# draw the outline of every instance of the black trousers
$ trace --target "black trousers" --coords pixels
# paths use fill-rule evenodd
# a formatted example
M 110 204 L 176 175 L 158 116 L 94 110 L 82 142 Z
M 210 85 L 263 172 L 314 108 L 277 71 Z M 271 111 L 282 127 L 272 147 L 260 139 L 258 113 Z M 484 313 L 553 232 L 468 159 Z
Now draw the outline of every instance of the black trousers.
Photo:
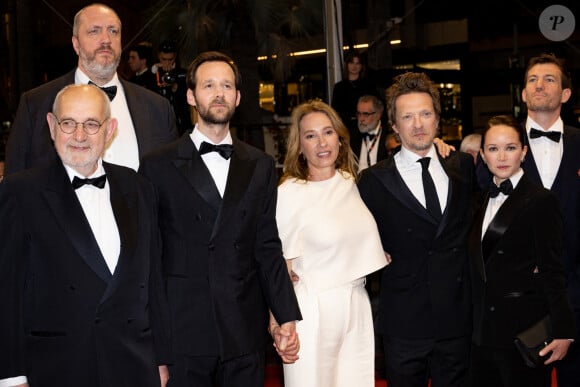
M 386 377 L 389 387 L 426 387 L 431 379 L 431 387 L 465 387 L 469 361 L 470 337 L 463 337 L 443 340 L 427 339 L 403 339 L 384 336 L 383 339 Z
M 256 352 L 231 359 L 223 360 L 215 356 L 181 356 L 177 355 L 173 366 L 170 367 L 170 378 L 168 383 L 168 387 L 264 387 L 264 378 L 265 356 L 264 352 Z
M 549 387 L 551 384 L 551 376 L 552 366 L 542 366 L 535 368 L 531 368 L 526 366 L 521 356 L 515 347 L 511 348 L 496 348 L 479 346 L 473 345 L 471 353 L 471 363 L 469 373 L 469 387 Z

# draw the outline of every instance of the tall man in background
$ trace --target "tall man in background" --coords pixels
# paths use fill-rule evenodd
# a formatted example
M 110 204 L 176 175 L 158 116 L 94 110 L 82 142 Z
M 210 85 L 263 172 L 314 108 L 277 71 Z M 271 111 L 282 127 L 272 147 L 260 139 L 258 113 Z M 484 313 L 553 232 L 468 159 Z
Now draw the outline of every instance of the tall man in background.
M 577 334 L 565 358 L 555 363 L 559 387 L 578 387 L 580 383 L 580 350 L 578 342 L 580 338 L 580 129 L 563 123 L 561 116 L 562 105 L 570 100 L 572 93 L 572 85 L 571 78 L 562 61 L 552 54 L 542 54 L 530 59 L 526 68 L 522 98 L 527 108 L 527 117 L 524 123 L 527 135 L 525 139 L 529 150 L 522 165 L 526 175 L 533 181 L 554 193 L 559 199 L 564 221 L 564 232 L 562 260 L 567 276 L 568 297 L 575 315 Z M 478 166 L 478 175 L 490 174 L 481 161 Z M 480 176 L 480 181 L 490 181 L 485 179 Z
M 117 132 L 105 150 L 103 157 L 105 161 L 138 169 L 140 157 L 146 152 L 177 138 L 177 131 L 174 112 L 166 99 L 119 77 L 116 71 L 122 54 L 121 41 L 121 21 L 113 9 L 101 4 L 92 4 L 81 9 L 74 18 L 72 42 L 74 49 L 78 56 L 78 68 L 63 76 L 27 92 L 22 95 L 9 135 L 6 150 L 6 174 L 55 160 L 57 156 L 53 146 L 45 116 L 50 109 L 57 92 L 68 84 L 79 83 L 86 84 L 91 82 L 101 87 L 105 87 L 111 101 L 112 115 L 117 118 L 119 123 Z

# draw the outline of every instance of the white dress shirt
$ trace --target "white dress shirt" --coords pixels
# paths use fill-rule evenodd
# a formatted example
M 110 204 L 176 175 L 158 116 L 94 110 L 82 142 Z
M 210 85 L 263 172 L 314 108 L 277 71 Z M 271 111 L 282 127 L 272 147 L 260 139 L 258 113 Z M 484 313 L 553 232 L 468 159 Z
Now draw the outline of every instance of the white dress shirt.
M 563 153 L 563 141 L 556 142 L 546 137 L 530 138 L 530 134 L 531 128 L 535 128 L 539 130 L 544 130 L 540 125 L 535 122 L 532 118 L 528 117 L 526 121 L 526 130 L 528 137 L 531 150 L 543 185 L 546 189 L 550 189 L 556 177 L 561 161 Z M 563 120 L 559 118 L 550 128 L 546 128 L 545 130 L 563 133 Z
M 482 225 L 481 237 L 482 239 L 490 224 L 499 209 L 503 204 L 508 197 L 508 196 L 501 192 L 500 192 L 497 197 L 489 199 L 486 209 Z M 511 176 L 510 179 L 514 190 L 520 180 L 523 175 L 523 170 L 520 168 L 518 172 Z M 497 185 L 494 178 L 492 183 Z
M 368 132 L 370 134 L 374 134 L 375 137 L 372 141 L 365 137 L 364 136 L 361 145 L 360 155 L 359 162 L 359 174 L 362 170 L 377 163 L 378 148 L 381 146 L 385 146 L 385 144 L 380 144 L 381 124 L 380 120 L 377 124 L 376 128 Z
M 201 156 L 209 171 L 220 194 L 223 197 L 225 190 L 229 168 L 231 158 L 226 160 L 218 152 L 209 152 Z M 199 150 L 202 142 L 204 141 L 214 145 L 227 144 L 232 144 L 233 142 L 230 131 L 227 135 L 219 144 L 214 144 L 211 140 L 198 130 L 197 123 L 190 136 L 196 148 Z
M 124 90 L 116 72 L 113 79 L 103 87 L 117 86 L 117 92 L 115 97 L 111 102 L 111 117 L 116 118 L 118 122 L 118 127 L 111 141 L 107 146 L 103 155 L 103 159 L 108 162 L 129 167 L 137 171 L 139 166 L 139 153 L 137 139 L 131 115 L 130 114 Z M 78 67 L 75 73 L 75 84 L 87 84 L 91 80 Z
M 426 208 L 426 200 L 423 186 L 422 175 L 422 167 L 418 160 L 422 157 L 402 146 L 400 152 L 395 154 L 394 159 L 397 169 L 403 180 L 417 200 Z M 449 178 L 439 161 L 435 147 L 433 145 L 426 156 L 431 158 L 428 169 L 434 182 L 441 207 L 441 214 L 445 211 L 448 193 Z
M 110 198 L 110 188 L 108 178 L 103 189 L 87 184 L 75 190 L 75 192 L 79 200 L 103 256 L 111 273 L 114 273 L 118 260 L 120 252 L 120 239 L 119 232 L 112 208 Z M 101 160 L 99 160 L 97 169 L 89 178 L 99 177 L 105 173 Z M 65 165 L 66 169 L 71 181 L 76 175 L 80 178 L 85 178 L 71 168 Z

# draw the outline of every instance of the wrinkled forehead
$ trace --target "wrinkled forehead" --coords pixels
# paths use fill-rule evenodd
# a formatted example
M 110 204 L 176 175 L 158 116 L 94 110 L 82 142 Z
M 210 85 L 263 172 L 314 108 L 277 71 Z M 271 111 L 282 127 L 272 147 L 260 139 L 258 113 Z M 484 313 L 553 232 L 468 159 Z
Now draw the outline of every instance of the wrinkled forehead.
M 121 22 L 119 18 L 116 13 L 109 9 L 104 7 L 98 6 L 95 6 L 87 8 L 79 14 L 79 27 L 86 28 L 92 26 L 121 28 Z

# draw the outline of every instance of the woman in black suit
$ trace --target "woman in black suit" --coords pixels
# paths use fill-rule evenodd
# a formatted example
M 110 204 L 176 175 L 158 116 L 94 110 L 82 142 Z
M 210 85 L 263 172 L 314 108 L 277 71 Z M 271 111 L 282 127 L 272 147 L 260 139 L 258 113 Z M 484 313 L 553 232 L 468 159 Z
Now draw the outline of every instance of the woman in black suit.
M 524 130 L 514 118 L 509 116 L 497 116 L 490 119 L 483 134 L 480 154 L 493 176 L 493 180 L 480 210 L 474 220 L 469 239 L 469 248 L 473 281 L 474 325 L 470 379 L 472 387 L 524 387 L 545 386 L 550 385 L 552 363 L 564 357 L 574 336 L 574 319 L 566 296 L 565 277 L 560 259 L 562 246 L 562 218 L 557 199 L 547 190 L 532 183 L 525 175 L 520 166 L 528 150 L 524 143 Z M 532 326 L 546 315 L 551 317 L 553 341 L 540 351 L 543 363 L 534 368 L 526 366 L 513 341 L 518 334 Z

